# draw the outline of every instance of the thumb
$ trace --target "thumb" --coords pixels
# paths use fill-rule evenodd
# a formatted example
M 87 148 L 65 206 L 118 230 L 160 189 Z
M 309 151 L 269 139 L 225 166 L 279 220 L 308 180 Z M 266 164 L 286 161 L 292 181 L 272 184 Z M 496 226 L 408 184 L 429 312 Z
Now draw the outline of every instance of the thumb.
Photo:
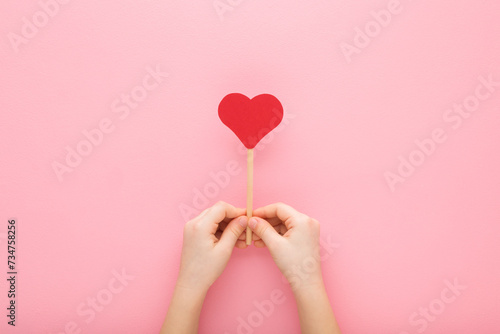
M 224 230 L 218 243 L 223 247 L 226 247 L 232 249 L 235 245 L 239 237 L 245 230 L 247 226 L 248 221 L 248 217 L 244 216 L 241 216 L 234 219 L 228 224 Z
M 251 230 L 261 238 L 269 249 L 272 249 L 274 244 L 281 241 L 281 237 L 271 224 L 267 221 L 259 217 L 252 217 L 248 223 Z

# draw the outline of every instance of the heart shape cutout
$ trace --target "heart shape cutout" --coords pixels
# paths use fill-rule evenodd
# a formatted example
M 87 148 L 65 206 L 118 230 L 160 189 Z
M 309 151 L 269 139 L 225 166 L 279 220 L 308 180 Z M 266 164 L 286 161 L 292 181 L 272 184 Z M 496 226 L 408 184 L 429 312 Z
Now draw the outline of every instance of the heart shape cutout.
M 277 98 L 269 94 L 264 94 L 258 95 L 251 99 L 244 95 L 239 93 L 232 93 L 225 96 L 220 103 L 218 109 L 219 117 L 223 123 L 233 131 L 247 149 L 253 149 L 261 139 L 279 125 L 283 117 L 283 107 Z

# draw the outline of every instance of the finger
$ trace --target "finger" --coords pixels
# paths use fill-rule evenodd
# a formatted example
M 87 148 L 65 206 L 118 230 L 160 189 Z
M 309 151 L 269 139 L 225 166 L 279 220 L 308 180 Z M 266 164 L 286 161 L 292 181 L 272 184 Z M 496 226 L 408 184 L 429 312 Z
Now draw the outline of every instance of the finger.
M 245 209 L 241 208 L 237 208 L 225 202 L 220 201 L 213 205 L 202 218 L 202 225 L 211 233 L 215 233 L 218 227 L 219 223 L 223 221 L 226 217 L 232 219 L 242 215 L 245 213 Z
M 226 217 L 221 221 L 227 224 L 226 225 L 233 219 L 236 217 Z
M 203 210 L 200 214 L 193 219 L 193 220 L 202 218 L 208 211 L 210 208 L 206 208 L 208 209 Z
M 280 235 L 276 231 L 267 221 L 261 218 L 257 217 L 252 217 L 248 224 L 253 232 L 257 234 L 267 246 L 270 250 L 278 243 L 282 240 Z
M 252 233 L 252 240 L 256 241 L 257 240 L 261 240 L 261 239 L 256 233 Z
M 246 234 L 244 231 L 238 238 L 238 240 L 246 240 Z
M 283 221 L 288 228 L 290 223 L 289 221 L 292 217 L 301 215 L 302 214 L 290 206 L 283 203 L 275 203 L 270 205 L 256 209 L 253 213 L 255 216 L 266 219 L 276 217 Z
M 260 217 L 263 218 L 268 221 L 271 225 L 276 226 L 274 225 L 282 224 L 283 222 L 280 218 L 276 217 L 264 218 L 266 217 Z M 257 215 L 252 215 L 255 216 Z
M 247 245 L 245 240 L 238 240 L 235 245 L 235 247 L 242 249 L 247 248 Z
M 265 245 L 264 241 L 260 240 L 258 240 L 254 242 L 255 247 L 259 248 L 263 248 L 267 246 Z
M 236 244 L 240 235 L 245 231 L 248 221 L 248 217 L 242 216 L 232 220 L 228 225 L 224 231 L 218 243 L 218 247 L 229 248 L 233 248 Z
M 283 224 L 283 222 L 280 218 L 276 217 L 271 217 L 273 218 L 264 218 L 273 226 L 277 226 L 275 225 Z

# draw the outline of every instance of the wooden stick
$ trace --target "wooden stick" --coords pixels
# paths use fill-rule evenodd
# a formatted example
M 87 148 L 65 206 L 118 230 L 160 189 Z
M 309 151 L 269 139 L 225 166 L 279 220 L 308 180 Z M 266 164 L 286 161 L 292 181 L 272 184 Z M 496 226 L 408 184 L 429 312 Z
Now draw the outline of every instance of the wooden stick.
M 247 215 L 249 219 L 252 217 L 253 201 L 253 149 L 248 149 L 247 152 L 247 207 L 246 205 L 247 211 Z M 251 229 L 247 226 L 246 235 L 246 244 L 251 246 L 252 238 L 252 233 Z

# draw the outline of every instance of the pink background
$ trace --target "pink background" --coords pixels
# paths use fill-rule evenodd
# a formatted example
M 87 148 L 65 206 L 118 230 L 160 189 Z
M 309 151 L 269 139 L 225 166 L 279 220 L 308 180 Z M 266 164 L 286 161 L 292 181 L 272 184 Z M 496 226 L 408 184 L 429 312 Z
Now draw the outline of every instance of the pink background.
M 18 225 L 18 292 L 17 327 L 6 326 L 6 279 L 0 279 L 1 333 L 62 333 L 73 324 L 83 333 L 157 333 L 167 310 L 177 272 L 185 217 L 180 208 L 202 211 L 193 204 L 197 190 L 208 196 L 206 206 L 221 199 L 241 207 L 245 205 L 245 157 L 236 138 L 217 118 L 217 106 L 222 97 L 234 91 L 252 97 L 263 92 L 273 94 L 283 103 L 286 120 L 256 148 L 254 206 L 283 201 L 321 221 L 323 239 L 335 243 L 335 250 L 322 264 L 328 292 L 343 333 L 500 333 L 500 202 L 500 86 L 485 88 L 479 77 L 500 81 L 500 1 L 402 1 L 381 29 L 371 13 L 395 5 L 390 1 L 231 1 L 233 9 L 218 16 L 211 1 L 71 1 L 52 8 L 52 17 L 39 13 L 42 7 L 37 1 L 3 1 L 0 5 L 0 260 L 5 277 L 7 219 L 15 217 Z M 238 318 L 258 317 L 255 303 L 269 298 L 273 289 L 284 291 L 286 301 L 250 330 L 254 333 L 300 333 L 294 298 L 266 251 L 253 248 L 235 251 L 225 272 L 209 292 L 201 316 L 200 333 L 238 333 Z M 97 128 L 102 119 L 109 119 L 113 128 L 81 163 L 59 180 L 53 168 L 54 161 L 64 165 L 67 145 L 74 150 L 85 138 L 81 131 Z M 430 138 L 434 129 L 442 128 L 447 138 L 411 174 L 391 190 L 383 173 L 397 173 L 400 157 L 422 159 L 415 141 Z M 169 73 L 128 115 L 113 112 L 112 104 L 124 94 L 139 93 L 149 66 Z M 231 160 L 241 167 L 225 186 L 214 186 L 210 173 L 222 172 Z M 97 296 L 108 303 L 89 321 L 76 310 Z M 40 27 L 16 47 L 11 40 L 34 15 Z M 358 36 L 358 52 L 347 57 L 342 51 L 343 42 L 355 46 L 356 29 L 372 29 L 369 43 Z M 117 293 L 109 294 L 108 283 L 114 282 L 113 269 L 134 277 Z M 439 301 L 447 280 L 463 286 L 450 304 Z M 475 109 L 466 119 L 447 110 L 466 101 Z M 431 322 L 417 313 L 426 307 L 436 312 Z M 476 87 L 486 98 L 474 107 Z

